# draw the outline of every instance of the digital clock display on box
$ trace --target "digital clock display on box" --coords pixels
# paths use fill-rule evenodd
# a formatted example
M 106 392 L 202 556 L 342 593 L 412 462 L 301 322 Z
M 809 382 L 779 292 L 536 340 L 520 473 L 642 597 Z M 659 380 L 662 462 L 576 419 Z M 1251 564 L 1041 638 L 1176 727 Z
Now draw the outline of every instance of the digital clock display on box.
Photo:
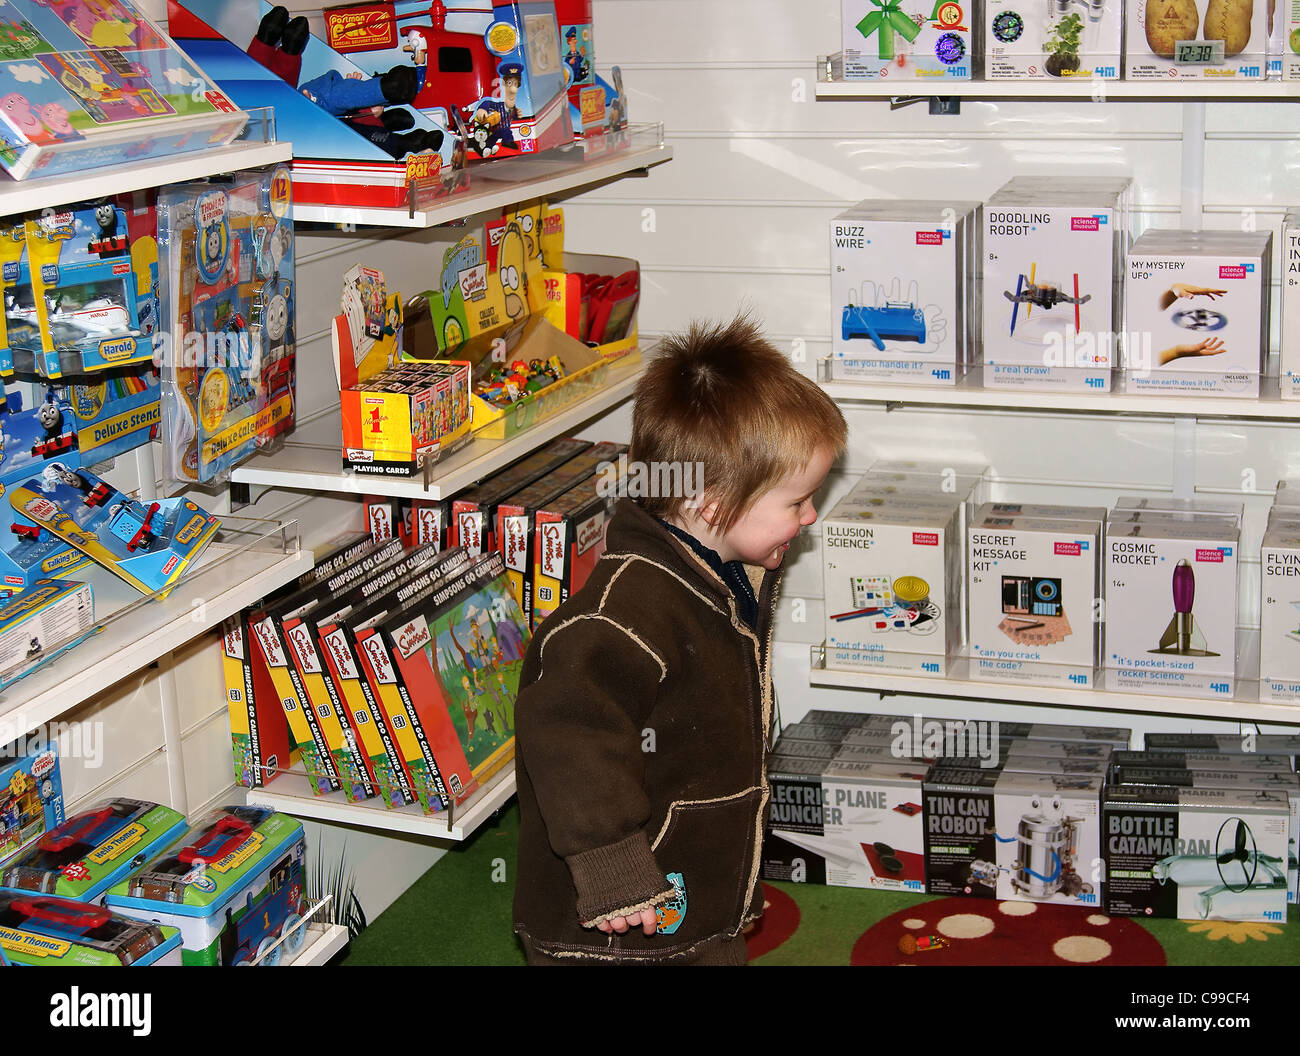
M 1180 65 L 1223 65 L 1225 44 L 1224 40 L 1209 40 L 1207 41 L 1179 41 L 1175 43 L 1174 63 Z

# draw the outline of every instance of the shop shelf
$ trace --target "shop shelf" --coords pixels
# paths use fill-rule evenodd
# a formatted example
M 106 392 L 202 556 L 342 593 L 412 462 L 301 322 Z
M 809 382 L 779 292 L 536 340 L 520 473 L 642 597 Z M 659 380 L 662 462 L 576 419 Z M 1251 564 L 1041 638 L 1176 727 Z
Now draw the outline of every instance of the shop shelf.
M 1258 632 L 1238 631 L 1238 670 L 1243 674 L 1232 682 L 1232 695 L 1212 696 L 1180 696 L 1134 690 L 1113 684 L 1110 671 L 1100 670 L 1095 688 L 1074 688 L 970 679 L 968 658 L 950 658 L 947 678 L 887 672 L 826 668 L 824 645 L 811 646 L 809 684 L 822 687 L 858 689 L 888 695 L 921 696 L 1074 707 L 1097 711 L 1188 716 L 1254 723 L 1300 724 L 1300 702 L 1261 700 L 1257 660 Z
M 516 789 L 513 764 L 509 764 L 491 778 L 463 804 L 449 811 L 427 816 L 415 805 L 389 810 L 377 799 L 358 803 L 347 801 L 341 790 L 318 797 L 312 794 L 306 776 L 292 771 L 281 773 L 268 786 L 248 790 L 248 803 L 252 805 L 271 808 L 296 817 L 384 831 L 400 832 L 428 838 L 463 841 L 508 801 Z
M 220 531 L 165 599 L 144 595 L 99 565 L 77 576 L 93 585 L 97 634 L 0 692 L 0 725 L 18 734 L 46 723 L 196 637 L 221 626 L 223 620 L 313 567 L 312 551 L 300 548 L 298 524 L 222 515 Z
M 1279 101 L 1300 101 L 1300 82 L 1259 80 L 1249 81 L 1203 79 L 1172 81 L 1134 81 L 1082 78 L 1039 80 L 878 80 L 833 80 L 826 73 L 826 62 L 823 58 L 818 66 L 821 77 L 816 86 L 816 98 L 820 100 L 865 100 L 922 97 L 949 97 L 998 100 L 1025 100 L 1042 99 L 1108 102 L 1127 100 L 1168 101 L 1190 103 L 1264 100 Z
M 531 452 L 537 447 L 630 398 L 645 368 L 647 352 L 610 363 L 607 383 L 587 397 L 565 406 L 508 439 L 496 440 L 471 437 L 467 443 L 447 453 L 426 467 L 425 475 L 414 477 L 394 477 L 356 473 L 342 464 L 340 411 L 333 409 L 307 423 L 299 425 L 281 450 L 271 455 L 257 455 L 232 470 L 232 480 L 239 483 L 322 492 L 379 495 L 436 500 L 446 498 Z
M 18 182 L 0 172 L 0 215 L 10 216 L 136 190 L 203 178 L 208 176 L 289 161 L 292 153 L 291 143 L 275 141 L 274 121 L 269 111 L 255 110 L 249 112 L 249 121 L 242 139 L 222 148 L 198 151 L 143 163 L 129 163 L 47 178 L 33 178 Z
M 919 406 L 947 406 L 977 408 L 1000 408 L 1026 411 L 1106 413 L 1131 415 L 1268 420 L 1300 419 L 1300 401 L 1280 398 L 1277 374 L 1262 376 L 1260 394 L 1256 399 L 1182 393 L 1075 392 L 982 387 L 983 368 L 972 368 L 953 385 L 920 385 L 821 380 L 822 387 L 836 402 L 882 404 L 892 407 Z M 829 358 L 820 361 L 820 377 L 829 379 Z M 1123 385 L 1118 376 L 1115 385 Z
M 351 227 L 380 226 L 427 228 L 532 199 L 547 198 L 643 170 L 671 159 L 673 150 L 664 144 L 662 124 L 637 124 L 623 131 L 538 154 L 471 164 L 460 187 L 446 196 L 417 201 L 408 208 L 381 208 L 296 204 L 293 211 L 295 222 L 317 222 Z

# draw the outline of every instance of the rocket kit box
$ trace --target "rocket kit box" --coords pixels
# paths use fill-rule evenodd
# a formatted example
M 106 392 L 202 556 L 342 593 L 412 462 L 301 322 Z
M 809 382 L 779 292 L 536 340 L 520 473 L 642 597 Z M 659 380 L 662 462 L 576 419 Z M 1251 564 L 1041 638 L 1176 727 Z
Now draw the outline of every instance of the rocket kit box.
M 1208 920 L 1285 922 L 1287 909 L 1287 851 L 1289 802 L 1280 792 L 1156 786 L 1112 786 L 1105 791 L 1102 808 L 1103 846 L 1107 876 L 1105 906 L 1106 914 Z
M 263 963 L 275 963 L 280 951 L 297 952 L 306 936 L 301 917 L 306 907 L 303 828 L 296 819 L 262 808 L 230 806 L 212 811 L 180 837 L 171 850 L 147 863 L 108 891 L 104 905 L 117 914 L 182 930 L 182 964 L 205 966 L 243 965 L 257 960 L 283 935 L 285 943 Z

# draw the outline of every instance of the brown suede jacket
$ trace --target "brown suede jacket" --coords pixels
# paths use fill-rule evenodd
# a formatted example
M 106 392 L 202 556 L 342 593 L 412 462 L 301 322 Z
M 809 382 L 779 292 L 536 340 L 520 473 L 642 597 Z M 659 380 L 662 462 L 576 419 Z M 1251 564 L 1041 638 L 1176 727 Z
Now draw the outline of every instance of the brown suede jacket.
M 720 941 L 734 938 L 763 908 L 758 878 L 763 820 L 768 794 L 763 765 L 773 717 L 769 657 L 778 573 L 750 569 L 760 607 L 757 634 L 739 618 L 730 588 L 705 562 L 632 501 L 624 499 L 609 524 L 606 551 L 586 584 L 545 621 L 531 641 L 523 666 L 516 709 L 516 765 L 521 815 L 514 910 L 516 931 L 533 948 L 552 957 L 632 961 L 690 960 Z M 682 874 L 686 907 L 676 933 L 605 935 L 594 924 L 668 902 L 675 897 L 667 873 Z

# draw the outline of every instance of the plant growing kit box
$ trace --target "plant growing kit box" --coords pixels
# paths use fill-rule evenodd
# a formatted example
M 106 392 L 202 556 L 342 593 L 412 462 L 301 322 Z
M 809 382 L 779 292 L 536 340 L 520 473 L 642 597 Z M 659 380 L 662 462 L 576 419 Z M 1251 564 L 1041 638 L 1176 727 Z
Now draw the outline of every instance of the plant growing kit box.
M 1105 80 L 1120 78 L 1124 13 L 1122 0 L 1050 0 L 1031 4 L 1020 0 L 987 0 L 983 7 L 984 76 L 986 80 L 1069 78 Z
M 826 515 L 823 524 L 823 563 L 826 612 L 826 657 L 827 667 L 895 671 L 943 676 L 960 639 L 961 553 L 957 502 L 896 500 L 883 507 L 865 504 L 851 493 Z
M 1010 517 L 986 512 L 985 506 L 968 529 L 968 581 L 971 676 L 982 679 L 1084 687 L 1094 685 L 1097 653 L 1096 613 L 1099 590 L 1101 520 L 1037 519 L 1028 516 Z
M 830 251 L 832 324 L 831 380 L 909 382 L 917 384 L 955 384 L 975 349 L 974 255 L 977 251 L 979 203 L 969 201 L 864 201 L 830 221 Z
M 1285 922 L 1287 911 L 1287 853 L 1289 801 L 1279 792 L 1157 786 L 1109 786 L 1102 800 L 1103 852 L 1106 866 L 1105 911 L 1108 915 L 1212 920 Z
M 1266 2 L 1234 3 L 1229 0 L 1128 0 L 1126 16 L 1125 77 L 1131 80 L 1206 79 L 1263 80 L 1268 74 L 1269 29 L 1275 13 Z
M 247 964 L 263 954 L 280 936 L 287 936 L 282 950 L 296 952 L 306 937 L 301 918 L 306 908 L 305 841 L 300 821 L 264 808 L 229 806 L 211 811 L 180 836 L 170 850 L 154 858 L 110 889 L 103 904 L 117 914 L 181 929 L 184 965 L 223 966 Z
M 1281 57 L 1281 75 L 1284 80 L 1300 80 L 1300 4 L 1293 0 L 1281 0 L 1277 7 L 1277 15 L 1281 22 L 1282 38 L 1282 45 L 1279 50 Z
M 1152 229 L 1141 235 L 1128 253 L 1125 289 L 1126 325 L 1125 383 L 1128 392 L 1186 392 L 1257 399 L 1268 349 L 1272 243 L 1272 232 L 1232 232 Z
M 967 80 L 971 79 L 974 55 L 971 5 L 953 0 L 934 0 L 927 18 L 924 8 L 918 5 L 914 13 L 905 13 L 897 0 L 875 3 L 864 0 L 842 0 L 842 77 L 846 80 L 872 79 L 933 80 Z
M 1072 180 L 1068 178 L 1017 177 L 998 190 L 986 204 L 983 216 L 983 378 L 985 387 L 1047 388 L 1076 391 L 1109 391 L 1122 319 L 1122 273 L 1128 242 L 1131 181 L 1127 179 Z
M 1192 524 L 1160 522 L 1108 526 L 1106 546 L 1104 666 L 1117 686 L 1151 692 L 1231 697 L 1235 682 L 1235 642 L 1237 607 L 1237 563 L 1241 530 L 1219 520 Z
M 187 829 L 184 816 L 171 808 L 150 802 L 125 798 L 100 800 L 39 837 L 35 844 L 5 867 L 0 880 L 2 887 L 70 897 L 85 902 L 99 902 L 104 893 L 133 869 L 171 844 Z

